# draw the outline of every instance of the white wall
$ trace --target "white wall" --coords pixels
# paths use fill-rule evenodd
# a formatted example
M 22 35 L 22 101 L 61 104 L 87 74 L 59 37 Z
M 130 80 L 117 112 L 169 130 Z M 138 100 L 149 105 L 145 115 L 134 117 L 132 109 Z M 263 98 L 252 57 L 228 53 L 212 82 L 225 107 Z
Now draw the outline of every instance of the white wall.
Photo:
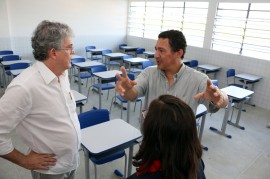
M 217 78 L 219 81 L 219 87 L 225 87 L 227 82 L 226 81 L 226 70 L 229 68 L 235 68 L 238 73 L 248 73 L 263 77 L 261 81 L 255 84 L 254 92 L 255 92 L 252 98 L 252 102 L 261 107 L 270 110 L 270 69 L 269 71 L 270 63 L 270 56 L 268 60 L 264 60 L 237 55 L 216 51 L 209 49 L 210 44 L 211 42 L 211 33 L 207 32 L 206 35 L 210 37 L 206 39 L 207 43 L 204 43 L 204 48 L 200 48 L 189 46 L 187 48 L 185 58 L 192 59 L 197 59 L 199 62 L 199 64 L 212 64 L 217 65 L 222 67 L 221 71 L 217 73 Z M 127 36 L 127 44 L 134 46 L 143 47 L 150 51 L 154 51 L 156 40 L 148 39 L 137 37 L 131 36 Z M 247 0 L 237 0 L 237 2 L 269 2 L 269 0 Z M 213 19 L 208 18 L 208 21 L 206 29 L 212 29 L 212 27 L 208 27 L 212 24 Z M 209 2 L 211 8 L 214 9 L 215 5 L 218 1 L 214 0 Z M 210 16 L 214 17 L 215 12 L 210 11 Z M 223 2 L 233 2 L 228 0 L 223 0 Z M 197 1 L 195 0 L 186 0 L 189 1 Z
M 44 1 L 40 0 L 1 0 L 0 3 L 0 24 L 2 29 L 2 24 L 9 24 L 9 28 L 4 29 L 5 33 L 2 34 L 2 30 L 0 32 L 0 39 L 2 36 L 10 38 L 11 43 L 10 48 L 15 51 L 15 53 L 20 55 L 24 58 L 32 58 L 31 37 L 34 30 L 41 21 L 46 19 L 66 23 L 72 28 L 75 34 L 74 45 L 76 54 L 85 56 L 84 46 L 89 45 L 95 45 L 99 48 L 106 48 L 115 50 L 119 44 L 126 41 L 127 4 L 128 4 L 126 0 L 78 0 L 48 0 Z
M 7 14 L 6 1 L 4 0 L 0 0 L 0 49 L 3 50 L 7 50 L 11 48 L 11 42 L 9 36 L 10 38 L 9 29 L 8 16 Z

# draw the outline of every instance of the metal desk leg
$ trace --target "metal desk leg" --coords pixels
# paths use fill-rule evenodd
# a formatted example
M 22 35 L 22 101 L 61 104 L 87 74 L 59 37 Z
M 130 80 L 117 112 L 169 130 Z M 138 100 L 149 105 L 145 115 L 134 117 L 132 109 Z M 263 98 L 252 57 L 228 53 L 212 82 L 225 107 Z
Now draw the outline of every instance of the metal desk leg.
M 109 56 L 107 59 L 108 71 L 110 70 L 110 60 L 111 60 Z
M 199 139 L 201 143 L 202 140 L 203 132 L 205 123 L 206 115 L 206 114 L 202 116 L 202 119 L 199 131 Z M 208 147 L 204 146 L 203 145 L 203 149 L 207 151 L 208 151 Z
M 81 84 L 80 71 L 80 67 L 78 67 L 78 90 L 80 94 L 81 92 Z
M 219 134 L 223 135 L 228 138 L 232 138 L 232 136 L 225 133 L 226 129 L 226 127 L 229 115 L 232 105 L 232 99 L 229 99 L 229 103 L 227 109 L 225 109 L 225 112 L 222 124 L 221 131 L 213 127 L 208 128 L 210 129 L 210 130 Z
M 127 176 L 130 176 L 132 171 L 132 164 L 133 150 L 133 144 L 130 148 L 129 146 L 129 152 L 128 167 L 128 171 Z
M 130 123 L 130 100 L 128 100 L 127 103 L 127 123 Z
M 245 101 L 244 99 L 240 104 L 237 117 L 236 122 L 237 123 L 234 123 L 230 121 L 228 121 L 228 124 L 232 125 L 243 130 L 245 130 L 245 127 L 239 125 L 240 117 L 241 117 L 242 107 Z
M 102 92 L 102 80 L 103 79 L 99 78 L 99 108 L 100 110 L 102 106 L 101 102 L 102 104 L 101 98 L 102 93 L 101 95 Z
M 90 179 L 89 164 L 89 154 L 87 150 L 88 149 L 83 148 L 84 153 L 85 167 L 85 175 L 86 179 Z

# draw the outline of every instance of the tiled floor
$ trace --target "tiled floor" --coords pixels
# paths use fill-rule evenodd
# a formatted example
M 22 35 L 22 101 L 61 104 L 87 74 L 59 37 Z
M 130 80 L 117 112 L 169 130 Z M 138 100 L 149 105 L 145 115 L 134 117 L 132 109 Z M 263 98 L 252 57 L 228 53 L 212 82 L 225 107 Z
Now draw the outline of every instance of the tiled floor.
M 243 112 L 241 117 L 240 124 L 246 127 L 245 131 L 229 125 L 228 124 L 226 132 L 232 135 L 232 139 L 229 139 L 218 134 L 214 133 L 209 130 L 210 125 L 220 129 L 224 113 L 224 109 L 222 109 L 216 113 L 211 115 L 207 115 L 204 133 L 203 135 L 202 144 L 208 147 L 209 151 L 204 151 L 203 158 L 206 166 L 205 171 L 206 177 L 209 179 L 270 179 L 270 129 L 266 128 L 266 126 L 270 121 L 270 111 L 257 107 L 253 107 L 245 105 L 247 112 Z M 30 172 L 5 160 L 0 157 L 0 179 L 31 179 Z M 121 159 L 98 167 L 98 179 L 114 179 L 118 178 L 112 174 L 115 168 L 122 170 L 125 161 Z M 82 110 L 86 111 L 92 109 L 93 106 L 98 104 L 98 94 L 96 93 L 90 92 L 89 100 Z M 139 109 L 138 105 L 136 111 L 131 110 L 131 119 L 130 123 L 136 127 L 139 127 L 138 119 L 139 117 Z M 83 179 L 85 176 L 84 171 L 84 158 L 81 151 L 81 163 L 77 171 L 76 176 L 77 179 Z M 106 99 L 107 92 L 102 96 L 104 108 L 109 109 L 112 97 L 113 97 L 115 91 L 111 90 L 109 100 Z M 15 146 L 24 151 L 27 149 L 14 132 L 12 136 Z M 118 118 L 120 117 L 120 109 L 113 106 L 111 114 L 111 119 Z M 91 178 L 94 178 L 93 165 L 90 165 L 90 174 Z M 82 85 L 83 94 L 87 95 L 87 88 Z M 72 89 L 78 90 L 77 84 L 72 84 Z M 4 93 L 0 88 L 0 96 Z M 126 112 L 124 112 L 124 119 L 126 119 Z M 135 146 L 135 153 L 138 147 L 139 146 Z M 233 119 L 234 121 L 236 116 L 235 114 Z M 133 110 L 133 104 L 131 106 Z

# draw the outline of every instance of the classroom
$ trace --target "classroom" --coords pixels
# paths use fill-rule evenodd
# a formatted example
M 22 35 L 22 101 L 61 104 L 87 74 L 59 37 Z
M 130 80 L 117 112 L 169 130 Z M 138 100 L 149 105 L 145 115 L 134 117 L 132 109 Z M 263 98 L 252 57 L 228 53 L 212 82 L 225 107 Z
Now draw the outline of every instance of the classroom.
M 227 87 L 232 78 L 228 78 L 226 74 L 229 69 L 234 69 L 236 74 L 249 74 L 253 77 L 258 77 L 254 83 L 239 77 L 232 77 L 247 90 L 252 91 L 245 102 L 241 103 L 242 110 L 238 110 L 232 105 L 231 110 L 221 109 L 217 112 L 204 114 L 205 120 L 201 142 L 207 149 L 203 150 L 203 158 L 205 165 L 204 171 L 206 178 L 213 179 L 252 178 L 265 179 L 270 178 L 269 168 L 270 168 L 270 82 L 270 4 L 269 0 L 167 0 L 79 0 L 75 1 L 69 0 L 49 0 L 45 1 L 35 0 L 0 0 L 0 50 L 12 50 L 14 54 L 19 55 L 21 59 L 35 63 L 31 45 L 31 37 L 36 26 L 43 20 L 55 21 L 67 24 L 74 31 L 73 46 L 75 56 L 84 58 L 88 61 L 93 61 L 95 54 L 103 63 L 104 57 L 102 50 L 108 49 L 115 53 L 129 53 L 124 48 L 120 48 L 119 44 L 125 44 L 130 47 L 143 48 L 144 52 L 140 53 L 131 51 L 132 55 L 146 59 L 150 54 L 155 53 L 155 46 L 160 32 L 171 29 L 181 30 L 187 39 L 187 47 L 184 58 L 189 66 L 192 59 L 198 62 L 196 69 L 208 75 L 210 79 L 218 81 L 218 88 L 222 89 Z M 105 90 L 102 95 L 89 88 L 96 81 L 80 78 L 75 82 L 75 77 L 70 76 L 71 89 L 84 100 L 77 102 L 77 114 L 97 108 L 108 109 L 110 113 L 110 119 L 122 119 L 139 131 L 140 127 L 141 110 L 144 100 L 123 104 L 131 110 L 125 110 L 120 107 L 115 106 L 113 100 L 116 94 L 114 88 L 107 94 Z M 89 174 L 92 179 L 97 172 L 97 179 L 113 179 L 120 178 L 115 173 L 115 169 L 122 171 L 125 163 L 124 157 L 98 166 L 96 173 L 93 164 L 89 159 Z M 27 170 L 12 163 L 0 157 L 0 179 L 31 179 L 31 173 Z M 87 178 L 85 166 L 85 153 L 80 150 L 80 165 L 76 172 L 76 179 Z M 6 87 L 12 78 L 6 78 L 1 66 L 0 91 L 0 97 L 4 94 Z M 14 145 L 23 151 L 28 150 L 14 131 L 12 135 Z M 127 157 L 137 152 L 139 144 L 135 144 L 133 150 L 124 149 Z M 94 54 L 95 50 L 86 51 L 86 46 L 95 46 L 96 51 L 101 48 L 100 53 Z M 252 20 L 252 14 L 259 23 L 252 26 L 248 26 Z M 220 134 L 212 131 L 213 127 L 225 129 Z M 113 70 L 119 70 L 120 66 L 116 62 L 116 66 L 107 66 Z M 73 67 L 68 73 L 73 74 L 78 70 Z M 241 120 L 237 122 L 237 114 L 241 113 Z M 203 125 L 201 115 L 197 122 Z M 217 67 L 214 71 L 205 67 Z M 240 20 L 242 16 L 246 17 L 244 22 Z M 153 55 L 148 61 L 155 61 Z M 134 173 L 136 169 L 132 167 L 130 172 Z M 227 125 L 223 128 L 224 120 Z M 233 120 L 237 123 L 230 124 Z M 134 73 L 136 77 L 140 73 Z M 83 68 L 75 65 L 78 69 Z

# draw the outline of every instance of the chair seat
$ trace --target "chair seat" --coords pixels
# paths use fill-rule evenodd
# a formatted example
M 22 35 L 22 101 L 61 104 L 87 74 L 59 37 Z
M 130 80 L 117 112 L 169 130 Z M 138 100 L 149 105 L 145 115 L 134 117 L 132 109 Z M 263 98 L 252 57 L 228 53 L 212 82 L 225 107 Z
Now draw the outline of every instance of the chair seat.
M 137 68 L 131 68 L 131 70 L 129 70 L 133 73 L 140 73 L 144 70 Z
M 120 95 L 116 95 L 116 98 L 122 103 L 127 103 L 127 100 L 126 100 L 122 97 Z M 141 101 L 141 98 L 137 98 L 137 99 L 132 102 L 137 102 Z
M 7 70 L 5 71 L 7 75 L 11 76 L 11 74 L 10 70 Z
M 102 57 L 94 56 L 90 59 L 93 60 L 102 60 Z
M 114 66 L 120 66 L 120 62 L 112 61 L 111 60 L 109 65 Z
M 109 83 L 104 83 L 106 84 L 102 84 L 101 89 L 102 90 L 114 89 L 115 87 L 115 86 Z M 91 87 L 98 89 L 99 89 L 99 84 L 95 84 Z
M 123 158 L 121 157 L 125 156 L 125 152 L 126 151 L 122 150 L 121 151 L 114 153 L 108 156 L 106 156 L 102 158 L 98 159 L 94 157 L 91 157 L 90 160 L 97 165 L 102 165 L 102 164 L 110 162 L 119 158 Z
M 80 78 L 83 79 L 92 77 L 91 73 L 87 72 L 81 72 L 80 74 Z M 74 76 L 78 78 L 79 76 L 79 74 L 75 74 Z

